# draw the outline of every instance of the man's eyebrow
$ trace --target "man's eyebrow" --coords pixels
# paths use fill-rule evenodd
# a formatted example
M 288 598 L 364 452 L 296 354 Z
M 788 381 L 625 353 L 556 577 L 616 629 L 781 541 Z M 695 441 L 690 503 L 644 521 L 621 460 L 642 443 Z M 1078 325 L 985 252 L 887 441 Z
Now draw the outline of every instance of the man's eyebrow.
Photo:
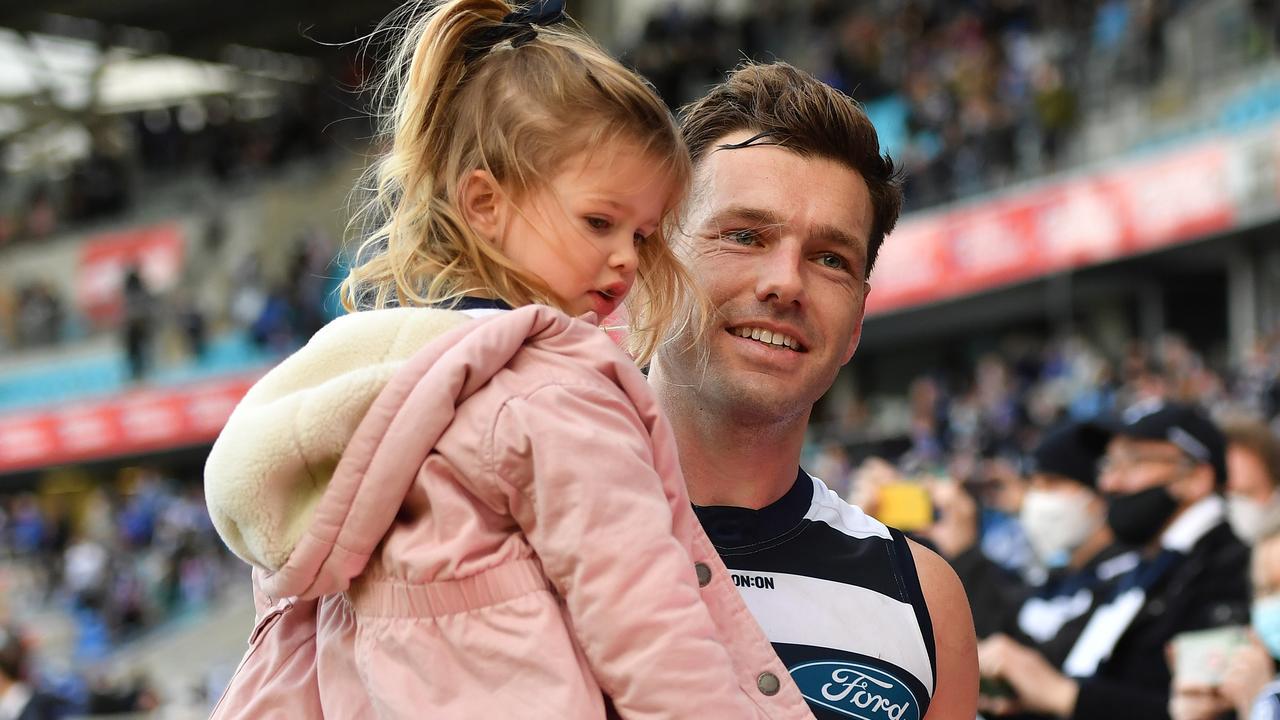
M 846 246 L 852 250 L 860 252 L 865 252 L 866 248 L 865 244 L 860 242 L 854 235 L 838 227 L 829 225 L 820 225 L 814 229 L 812 235 L 814 238 L 834 244 Z
M 710 219 L 708 225 L 714 228 L 719 228 L 724 225 L 736 222 L 759 226 L 783 225 L 782 217 L 769 210 L 741 205 L 731 205 L 714 214 Z

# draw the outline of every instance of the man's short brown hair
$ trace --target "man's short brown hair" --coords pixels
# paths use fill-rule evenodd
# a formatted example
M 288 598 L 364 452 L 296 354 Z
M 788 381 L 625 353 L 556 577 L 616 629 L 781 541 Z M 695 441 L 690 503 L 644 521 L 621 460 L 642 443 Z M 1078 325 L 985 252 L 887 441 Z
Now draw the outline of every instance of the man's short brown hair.
M 781 62 L 762 64 L 749 62 L 741 65 L 703 97 L 680 110 L 681 130 L 696 167 L 713 149 L 712 144 L 737 130 L 757 133 L 766 143 L 780 145 L 800 155 L 830 159 L 857 171 L 868 185 L 873 211 L 866 270 L 869 277 L 883 239 L 895 226 L 902 204 L 901 174 L 887 155 L 881 155 L 877 132 L 865 113 L 853 99 L 795 67 Z
M 1267 425 L 1260 421 L 1250 419 L 1232 418 L 1223 423 L 1223 432 L 1229 445 L 1236 445 L 1252 453 L 1260 460 L 1273 487 L 1280 486 L 1280 442 Z

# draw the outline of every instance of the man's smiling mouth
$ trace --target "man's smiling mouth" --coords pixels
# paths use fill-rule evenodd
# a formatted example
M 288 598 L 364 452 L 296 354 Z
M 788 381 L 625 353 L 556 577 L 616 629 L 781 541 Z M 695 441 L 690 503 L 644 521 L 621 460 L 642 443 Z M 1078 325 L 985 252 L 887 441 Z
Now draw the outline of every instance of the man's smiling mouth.
M 806 352 L 805 348 L 794 338 L 779 332 L 772 331 L 761 328 L 748 326 L 727 328 L 727 332 L 738 337 L 749 339 L 780 349 L 786 349 L 797 352 Z

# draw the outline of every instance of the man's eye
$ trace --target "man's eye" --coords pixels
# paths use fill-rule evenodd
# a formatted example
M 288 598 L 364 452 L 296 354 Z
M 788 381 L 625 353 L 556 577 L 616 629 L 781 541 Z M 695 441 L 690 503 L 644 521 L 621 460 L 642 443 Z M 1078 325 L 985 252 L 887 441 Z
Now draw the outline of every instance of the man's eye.
M 586 220 L 587 224 L 593 229 L 602 231 L 607 230 L 611 227 L 611 223 L 607 219 L 598 217 L 587 217 Z
M 747 229 L 743 230 L 733 231 L 722 234 L 722 237 L 730 241 L 744 246 L 754 244 L 759 241 L 759 232 L 753 229 Z
M 847 268 L 848 264 L 844 258 L 834 253 L 824 253 L 820 258 L 820 263 L 829 268 L 842 270 Z

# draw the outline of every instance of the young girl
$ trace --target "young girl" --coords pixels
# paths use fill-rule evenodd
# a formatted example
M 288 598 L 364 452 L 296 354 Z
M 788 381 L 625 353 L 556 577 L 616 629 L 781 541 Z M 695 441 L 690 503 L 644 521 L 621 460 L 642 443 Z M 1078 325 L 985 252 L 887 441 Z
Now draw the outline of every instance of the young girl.
M 215 712 L 215 717 L 456 718 L 603 718 L 611 705 L 622 718 L 809 718 L 804 701 L 745 606 L 690 509 L 671 433 L 636 366 L 595 326 L 569 316 L 603 320 L 627 297 L 636 356 L 643 361 L 652 353 L 680 303 L 682 275 L 661 230 L 686 186 L 689 162 L 668 112 L 648 86 L 579 34 L 550 26 L 558 9 L 513 12 L 502 0 L 451 0 L 412 24 L 394 63 L 389 152 L 375 168 L 376 198 L 365 216 L 379 218 L 343 291 L 350 314 L 332 323 L 255 386 L 238 407 L 208 457 L 206 487 L 211 514 L 226 543 L 253 566 L 258 619 L 245 659 Z

